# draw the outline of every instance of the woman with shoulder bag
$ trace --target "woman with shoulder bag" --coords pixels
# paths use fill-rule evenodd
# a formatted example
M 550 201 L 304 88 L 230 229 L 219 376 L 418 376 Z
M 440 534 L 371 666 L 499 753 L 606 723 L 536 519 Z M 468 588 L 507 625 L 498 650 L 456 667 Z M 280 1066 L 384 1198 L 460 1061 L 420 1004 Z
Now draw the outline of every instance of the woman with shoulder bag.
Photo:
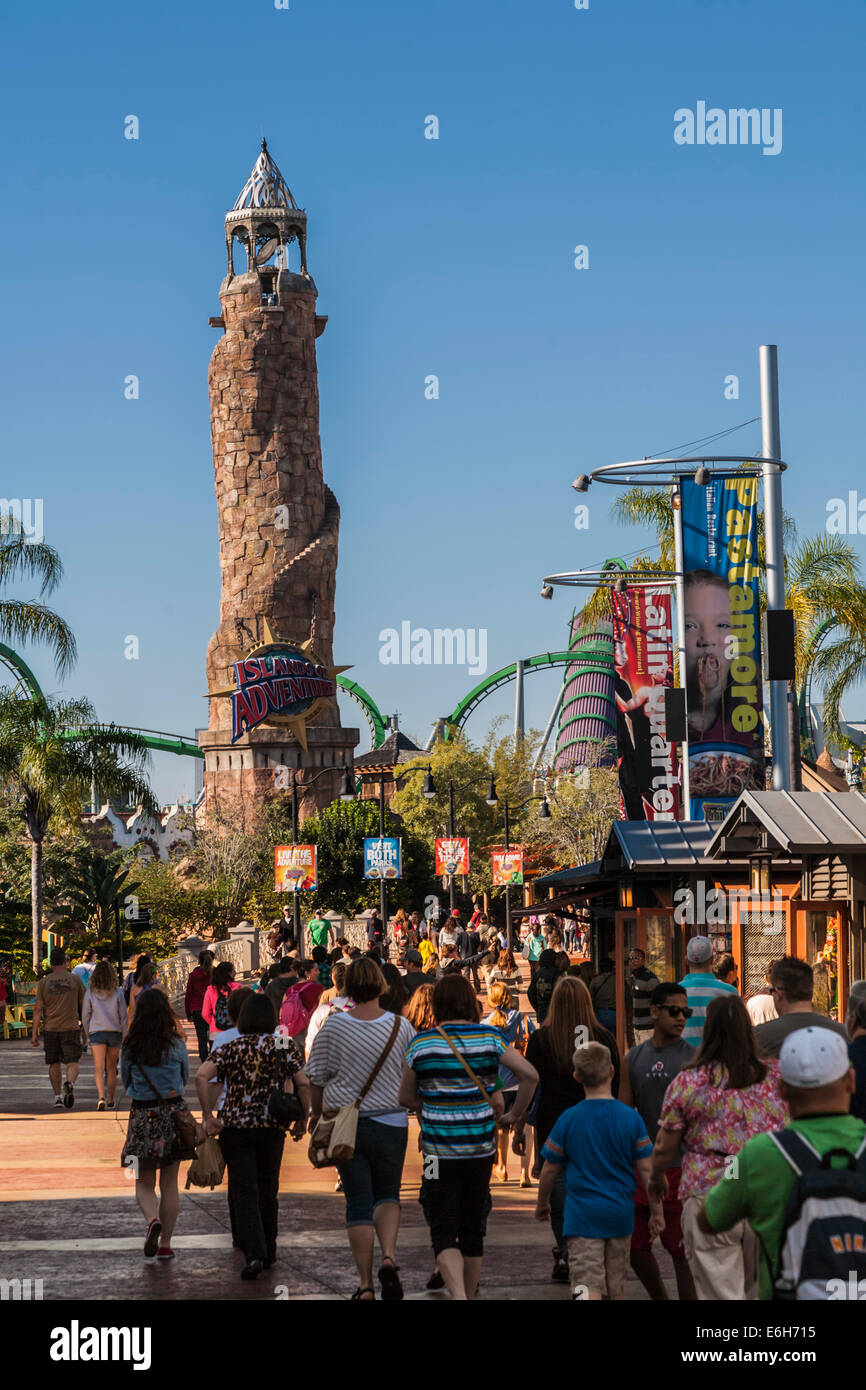
M 136 1200 L 148 1224 L 144 1252 L 147 1258 L 172 1259 L 171 1239 L 179 1208 L 178 1179 L 179 1162 L 194 1158 L 195 1125 L 182 1097 L 189 1074 L 189 1057 L 185 1044 L 177 1037 L 177 1020 L 166 995 L 160 989 L 149 989 L 141 994 L 121 1051 L 121 1077 L 131 1104 L 127 1135 L 121 1157 L 122 1166 L 134 1169 Z M 156 1195 L 157 1172 L 159 1176 L 159 1199 Z
M 381 1008 L 380 1001 L 388 995 L 388 984 L 379 966 L 371 957 L 361 957 L 348 967 L 344 989 L 353 1007 L 329 1015 L 316 1036 L 306 1067 L 312 1090 L 310 1130 L 315 1130 L 322 1115 L 328 1120 L 346 1107 L 358 1106 L 353 1157 L 336 1164 L 346 1201 L 346 1221 L 350 1246 L 360 1279 L 353 1300 L 374 1301 L 373 1262 L 376 1236 L 382 1252 L 378 1276 L 384 1301 L 403 1299 L 403 1291 L 395 1259 L 400 1217 L 400 1188 L 408 1134 L 408 1116 L 398 1097 L 406 1050 L 416 1034 L 407 1019 Z
M 515 1047 L 507 1045 L 499 1030 L 479 1023 L 480 1007 L 473 986 L 460 974 L 446 976 L 435 985 L 432 1004 L 437 1027 L 418 1034 L 409 1046 L 399 1095 L 400 1103 L 420 1113 L 425 1174 L 430 1167 L 427 1213 L 438 1270 L 453 1299 L 464 1301 L 475 1297 L 480 1272 L 492 1166 L 496 1153 L 496 1122 L 509 1126 L 521 1121 L 534 1092 L 538 1074 Z M 503 1114 L 498 1078 L 501 1063 L 517 1077 L 517 1093 L 512 1110 Z
M 196 1086 L 208 1135 L 218 1135 L 226 1164 L 236 1236 L 247 1259 L 240 1278 L 250 1281 L 275 1263 L 277 1246 L 279 1174 L 287 1128 L 296 1142 L 305 1134 L 309 1094 L 301 1053 L 290 1037 L 275 1034 L 276 1016 L 272 1002 L 264 995 L 251 994 L 245 1001 L 238 1018 L 239 1037 L 222 1045 L 197 1071 Z M 212 1113 L 209 1083 L 215 1079 L 225 1084 L 225 1095 L 219 1117 Z

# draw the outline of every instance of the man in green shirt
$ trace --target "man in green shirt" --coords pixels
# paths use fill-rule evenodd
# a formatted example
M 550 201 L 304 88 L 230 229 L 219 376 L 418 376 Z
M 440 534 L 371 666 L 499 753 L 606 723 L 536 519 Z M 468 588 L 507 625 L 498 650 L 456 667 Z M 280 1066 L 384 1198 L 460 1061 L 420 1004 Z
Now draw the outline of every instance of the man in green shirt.
M 793 1032 L 784 1042 L 779 1056 L 781 1093 L 791 1109 L 790 1128 L 804 1137 L 822 1156 L 834 1147 L 855 1154 L 866 1138 L 866 1124 L 848 1113 L 855 1082 L 844 1038 L 824 1027 L 809 1027 Z M 709 1234 L 724 1232 L 746 1218 L 759 1238 L 760 1251 L 760 1299 L 771 1299 L 778 1266 L 786 1209 L 798 1177 L 769 1133 L 751 1138 L 730 1165 L 732 1170 L 708 1192 L 697 1222 L 700 1229 Z
M 310 937 L 311 949 L 321 945 L 327 948 L 329 940 L 330 923 L 322 917 L 315 916 L 307 922 L 307 929 Z

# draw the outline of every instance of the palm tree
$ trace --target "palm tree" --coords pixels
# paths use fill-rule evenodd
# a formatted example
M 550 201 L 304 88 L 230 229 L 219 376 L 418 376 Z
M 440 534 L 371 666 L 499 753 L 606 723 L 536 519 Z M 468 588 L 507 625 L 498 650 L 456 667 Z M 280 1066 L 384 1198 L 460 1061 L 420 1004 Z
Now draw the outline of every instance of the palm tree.
M 847 742 L 840 728 L 840 706 L 844 693 L 862 678 L 866 660 L 866 588 L 860 578 L 859 560 L 852 546 L 840 536 L 823 534 L 800 542 L 793 519 L 786 514 L 783 519 L 786 605 L 795 615 L 796 688 L 801 692 L 813 673 L 823 680 L 825 700 L 823 715 L 826 739 L 845 747 Z M 643 554 L 633 561 L 633 568 L 654 572 L 675 570 L 673 516 L 668 489 L 635 487 L 620 494 L 614 505 L 614 516 L 622 523 L 656 530 L 658 555 Z M 595 590 L 583 609 L 585 622 L 611 616 L 609 594 L 606 587 Z M 766 608 L 763 511 L 758 509 L 757 545 L 762 611 Z M 827 634 L 834 640 L 821 643 L 821 629 L 829 622 L 833 625 Z
M 52 822 L 63 828 L 80 828 L 81 817 L 93 780 L 105 796 L 136 800 L 154 817 L 160 812 L 143 772 L 150 755 L 141 736 L 129 730 L 96 723 L 92 705 L 86 699 L 68 700 L 22 697 L 0 689 L 0 780 L 19 812 L 31 847 L 31 889 L 34 969 L 38 974 L 42 955 L 42 849 L 47 830 Z
M 76 659 L 76 639 L 63 619 L 38 601 L 0 598 L 0 641 L 7 641 L 13 645 L 17 643 L 42 642 L 48 645 L 54 655 L 57 674 L 62 676 L 70 671 Z M 41 579 L 40 595 L 50 593 L 62 577 L 63 569 L 58 552 L 43 541 L 30 540 L 22 534 L 21 523 L 13 516 L 0 513 L 0 590 L 7 584 L 30 578 Z
M 113 929 L 115 904 L 122 905 L 127 895 L 134 892 L 141 885 L 136 881 L 128 881 L 131 869 L 119 863 L 120 851 L 108 855 L 102 854 L 89 847 L 76 855 L 69 878 L 68 897 L 82 912 L 87 923 L 94 926 L 101 938 L 109 937 Z

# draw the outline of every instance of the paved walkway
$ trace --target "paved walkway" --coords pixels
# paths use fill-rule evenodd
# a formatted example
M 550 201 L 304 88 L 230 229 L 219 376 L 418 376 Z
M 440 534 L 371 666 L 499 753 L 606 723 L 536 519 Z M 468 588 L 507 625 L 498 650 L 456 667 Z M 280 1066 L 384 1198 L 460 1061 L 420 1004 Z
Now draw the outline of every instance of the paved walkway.
M 120 1112 L 97 1112 L 92 1059 L 84 1056 L 73 1110 L 54 1109 L 42 1051 L 20 1041 L 0 1042 L 0 1278 L 43 1279 L 44 1299 L 342 1299 L 350 1297 L 356 1285 L 344 1228 L 344 1198 L 334 1191 L 335 1172 L 312 1170 L 306 1156 L 306 1143 L 287 1142 L 281 1173 L 279 1254 L 276 1266 L 254 1284 L 239 1281 L 243 1257 L 231 1248 L 225 1190 L 184 1192 L 175 1239 L 176 1260 L 168 1265 L 143 1259 L 144 1222 L 134 1201 L 131 1174 L 119 1165 L 129 1106 L 119 1092 Z M 520 1190 L 518 1160 L 511 1158 L 509 1184 L 492 1186 L 494 1208 L 489 1221 L 481 1297 L 488 1300 L 568 1300 L 569 1288 L 551 1283 L 552 1238 L 549 1226 L 533 1220 L 536 1187 Z M 428 1233 L 417 1201 L 421 1169 L 413 1121 L 404 1178 L 399 1257 L 407 1298 L 430 1300 L 448 1296 L 424 1291 L 433 1266 Z M 646 1299 L 643 1288 L 630 1274 L 626 1298 Z M 199 1065 L 191 1028 L 187 1034 L 193 1070 Z M 673 1294 L 672 1270 L 662 1253 L 662 1270 Z M 197 1106 L 192 1078 L 186 1094 L 191 1106 Z

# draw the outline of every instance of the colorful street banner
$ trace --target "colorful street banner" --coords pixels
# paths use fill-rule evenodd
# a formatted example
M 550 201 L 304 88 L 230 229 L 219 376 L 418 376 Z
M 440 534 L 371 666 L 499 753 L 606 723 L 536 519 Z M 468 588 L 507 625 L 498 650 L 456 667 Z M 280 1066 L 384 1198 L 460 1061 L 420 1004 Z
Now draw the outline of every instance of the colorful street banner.
M 402 875 L 401 838 L 364 838 L 364 879 L 399 879 Z
M 294 845 L 292 846 L 275 846 L 275 892 L 305 891 L 317 888 L 317 845 Z
M 524 881 L 523 870 L 523 849 L 513 849 L 506 851 L 492 851 L 492 880 L 493 886 L 522 885 Z
M 617 744 L 621 817 L 628 820 L 671 821 L 679 819 L 680 804 L 678 746 L 666 739 L 665 690 L 673 686 L 673 653 L 670 594 L 664 591 L 646 588 L 628 588 L 623 592 L 611 591 L 617 718 Z
M 468 838 L 450 838 L 443 837 L 435 839 L 435 876 L 449 876 L 466 875 L 469 871 L 469 845 Z
M 691 819 L 719 820 L 743 790 L 764 787 L 764 743 L 757 550 L 757 478 L 734 476 L 714 479 L 708 486 L 697 486 L 691 478 L 682 482 L 682 511 L 684 558 L 686 685 L 691 808 Z

